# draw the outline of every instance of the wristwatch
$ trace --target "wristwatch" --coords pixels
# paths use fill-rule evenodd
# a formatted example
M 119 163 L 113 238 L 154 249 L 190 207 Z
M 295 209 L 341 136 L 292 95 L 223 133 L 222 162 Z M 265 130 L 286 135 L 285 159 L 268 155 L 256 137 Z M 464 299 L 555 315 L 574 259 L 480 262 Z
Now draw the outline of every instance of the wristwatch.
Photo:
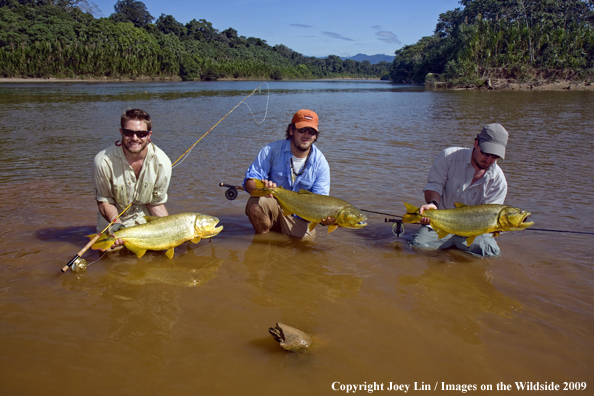
M 428 204 L 432 204 L 436 206 L 436 208 L 440 209 L 439 208 L 439 204 L 435 201 L 433 200 L 427 203 Z

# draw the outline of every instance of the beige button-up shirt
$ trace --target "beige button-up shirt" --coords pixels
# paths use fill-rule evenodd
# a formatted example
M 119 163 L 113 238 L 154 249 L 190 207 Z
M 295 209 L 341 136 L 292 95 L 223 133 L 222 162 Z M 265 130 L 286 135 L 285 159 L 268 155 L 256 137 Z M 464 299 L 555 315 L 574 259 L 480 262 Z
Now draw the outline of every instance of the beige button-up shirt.
M 134 203 L 120 218 L 125 227 L 146 223 L 144 216 L 151 216 L 147 204 L 156 205 L 164 204 L 167 200 L 167 190 L 171 179 L 172 169 L 171 161 L 165 153 L 151 142 L 148 146 L 148 152 L 137 180 L 134 171 L 128 162 L 121 146 L 114 145 L 98 153 L 94 159 L 92 177 L 97 201 L 115 205 L 119 213 L 133 201 Z M 102 215 L 98 213 L 97 229 L 99 233 L 109 222 L 104 219 Z

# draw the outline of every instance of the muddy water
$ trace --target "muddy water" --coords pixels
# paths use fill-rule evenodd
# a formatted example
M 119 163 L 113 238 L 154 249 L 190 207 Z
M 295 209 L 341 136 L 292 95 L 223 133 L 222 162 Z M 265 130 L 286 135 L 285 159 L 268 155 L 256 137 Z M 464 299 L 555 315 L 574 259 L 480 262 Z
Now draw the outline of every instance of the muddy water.
M 286 125 L 297 108 L 311 108 L 319 113 L 322 134 L 318 145 L 329 161 L 332 174 L 331 194 L 371 211 L 403 215 L 403 202 L 422 203 L 422 190 L 431 162 L 443 148 L 454 145 L 469 146 L 484 123 L 501 122 L 511 134 L 506 160 L 499 162 L 509 181 L 508 203 L 532 211 L 535 228 L 594 232 L 592 92 L 499 92 L 431 91 L 379 82 L 326 82 L 278 82 L 266 84 L 208 134 L 173 172 L 168 207 L 170 212 L 195 211 L 218 216 L 226 229 L 211 241 L 177 248 L 171 261 L 161 252 L 148 252 L 142 259 L 123 253 L 103 257 L 84 272 L 60 274 L 60 268 L 86 244 L 85 236 L 93 231 L 96 211 L 89 174 L 94 154 L 118 139 L 118 120 L 122 110 L 133 106 L 147 110 L 154 118 L 153 141 L 174 160 L 260 84 L 256 82 L 2 85 L 0 89 L 0 220 L 0 393 L 8 395 L 59 394 L 163 395 L 230 394 L 255 395 L 343 394 L 346 384 L 383 384 L 385 393 L 394 384 L 408 384 L 411 388 L 474 385 L 479 388 L 519 382 L 584 382 L 594 390 L 594 235 L 530 231 L 504 234 L 498 239 L 503 256 L 485 261 L 456 251 L 426 253 L 414 251 L 406 243 L 416 226 L 407 226 L 404 238 L 393 235 L 384 215 L 370 214 L 368 227 L 359 231 L 340 229 L 328 236 L 321 227 L 315 240 L 303 243 L 278 234 L 256 237 L 244 213 L 245 193 L 233 201 L 226 200 L 218 182 L 237 184 L 261 147 L 283 136 Z M 266 330 L 279 321 L 315 335 L 316 344 L 311 354 L 289 354 L 279 347 Z M 89 263 L 101 257 L 95 251 L 84 254 Z

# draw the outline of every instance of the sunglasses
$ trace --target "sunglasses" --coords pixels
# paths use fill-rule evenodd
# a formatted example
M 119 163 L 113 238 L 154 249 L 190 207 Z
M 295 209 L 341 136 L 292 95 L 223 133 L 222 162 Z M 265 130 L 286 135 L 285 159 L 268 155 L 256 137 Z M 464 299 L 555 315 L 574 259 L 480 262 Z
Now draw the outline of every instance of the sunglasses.
M 312 136 L 317 136 L 318 133 L 319 132 L 312 128 L 309 128 L 305 127 L 307 128 L 296 129 L 297 132 L 302 134 L 307 133 L 308 133 Z
M 483 156 L 488 157 L 490 157 L 496 160 L 500 159 L 500 157 L 496 155 L 492 154 L 490 154 L 484 153 L 479 147 L 479 150 Z
M 122 129 L 122 131 L 123 135 L 129 138 L 133 137 L 136 134 L 137 137 L 141 139 L 146 137 L 150 132 L 151 131 L 136 131 L 128 129 Z

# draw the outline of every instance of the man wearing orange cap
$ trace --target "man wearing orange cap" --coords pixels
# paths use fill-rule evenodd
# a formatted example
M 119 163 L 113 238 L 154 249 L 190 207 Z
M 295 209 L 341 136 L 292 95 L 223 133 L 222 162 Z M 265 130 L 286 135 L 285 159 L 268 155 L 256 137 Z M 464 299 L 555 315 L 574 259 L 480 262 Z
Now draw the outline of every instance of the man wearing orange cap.
M 251 193 L 256 187 L 254 182 L 251 178 L 262 180 L 267 188 L 274 188 L 278 186 L 294 191 L 305 190 L 318 194 L 329 195 L 330 187 L 330 171 L 328 163 L 323 155 L 314 144 L 319 136 L 318 125 L 318 115 L 313 111 L 306 109 L 301 109 L 293 116 L 292 121 L 287 127 L 285 139 L 273 142 L 264 147 L 246 172 L 243 185 L 247 192 Z M 246 207 L 246 212 L 257 234 L 267 233 L 271 230 L 300 238 L 313 235 L 316 230 L 308 231 L 308 221 L 295 216 L 284 216 L 281 208 L 277 201 L 271 195 L 266 197 L 249 197 Z M 334 224 L 334 218 L 320 219 L 322 224 L 329 225 Z

